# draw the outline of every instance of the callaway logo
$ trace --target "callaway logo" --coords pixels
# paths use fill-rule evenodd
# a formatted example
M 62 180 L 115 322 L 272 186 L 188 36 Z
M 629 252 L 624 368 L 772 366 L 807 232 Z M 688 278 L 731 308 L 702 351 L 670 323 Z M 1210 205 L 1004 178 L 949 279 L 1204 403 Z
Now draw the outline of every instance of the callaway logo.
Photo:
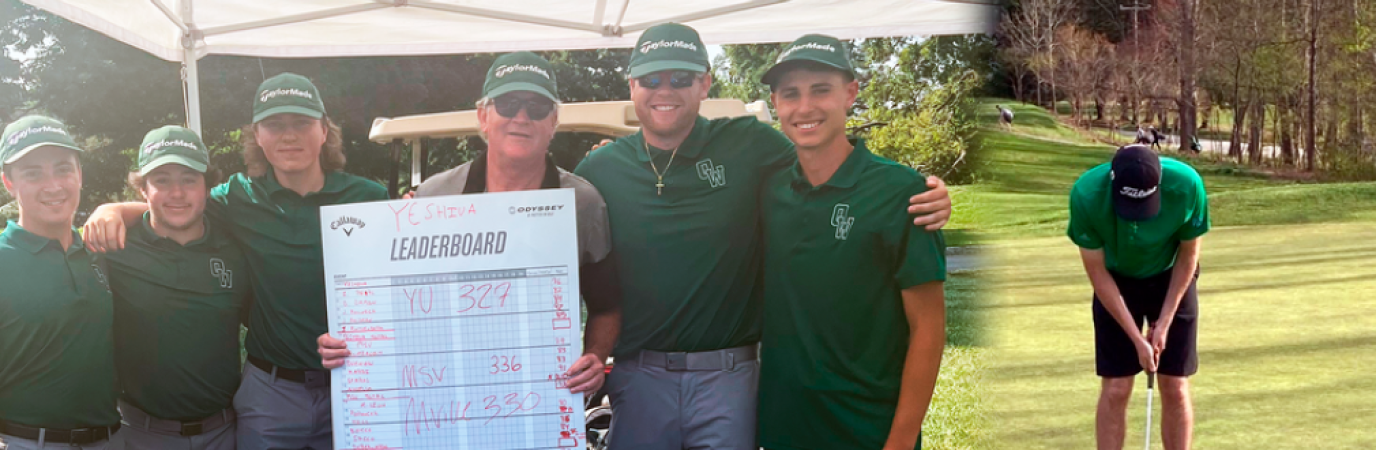
M 695 52 L 699 50 L 695 44 L 683 41 L 662 41 L 646 42 L 641 45 L 639 51 L 642 53 L 647 53 L 653 50 L 664 48 L 677 48 L 690 50 Z
M 836 227 L 836 232 L 835 236 L 837 240 L 846 240 L 856 218 L 848 216 L 849 208 L 849 204 L 838 204 L 834 207 L 831 219 L 831 225 Z
M 1120 195 L 1136 199 L 1140 199 L 1145 198 L 1153 194 L 1157 191 L 1157 187 L 1153 187 L 1149 189 L 1145 190 L 1140 189 L 1127 186 L 1124 186 L 1120 191 Z
M 341 226 L 347 237 L 352 235 L 351 234 L 354 230 L 353 225 L 360 229 L 366 227 L 366 224 L 358 218 L 347 216 L 343 216 L 331 223 L 331 229 L 341 229 Z
M 277 89 L 263 91 L 260 95 L 260 102 L 265 102 L 277 96 L 286 95 L 310 99 L 315 99 L 312 93 L 308 91 L 292 88 L 279 88 Z
M 178 146 L 195 149 L 196 148 L 196 144 L 181 140 L 172 140 L 170 141 L 160 141 L 152 143 L 147 146 L 145 146 L 143 150 L 145 154 L 149 154 L 158 149 L 169 146 Z
M 223 288 L 229 289 L 233 287 L 232 282 L 232 271 L 228 269 L 224 261 L 218 258 L 210 258 L 209 262 L 211 267 L 210 271 L 211 275 L 220 281 L 220 287 Z
M 57 133 L 65 136 L 68 135 L 65 131 L 60 128 L 51 126 L 40 126 L 30 128 L 17 132 L 10 137 L 8 144 L 10 145 L 14 145 L 18 142 L 31 134 L 48 132 Z
M 501 78 L 513 72 L 521 71 L 538 73 L 548 79 L 550 76 L 547 71 L 537 66 L 531 65 L 518 65 L 504 65 L 498 67 L 494 74 L 497 78 Z
M 726 185 L 726 180 L 724 170 L 724 166 L 720 165 L 714 165 L 709 158 L 698 162 L 696 165 L 697 172 L 700 179 L 710 182 L 711 187 L 721 187 Z
M 834 53 L 838 51 L 834 46 L 815 43 L 806 43 L 792 47 L 785 51 L 778 57 L 778 61 L 783 61 L 783 59 L 792 53 L 804 49 L 823 50 Z

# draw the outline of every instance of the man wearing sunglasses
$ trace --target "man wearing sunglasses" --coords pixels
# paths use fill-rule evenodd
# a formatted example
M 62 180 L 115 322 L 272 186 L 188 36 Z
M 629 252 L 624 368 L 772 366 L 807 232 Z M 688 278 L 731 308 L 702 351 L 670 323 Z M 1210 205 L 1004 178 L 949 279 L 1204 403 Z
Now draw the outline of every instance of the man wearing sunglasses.
M 614 352 L 617 363 L 607 381 L 614 408 L 612 449 L 756 449 L 755 428 L 762 308 L 760 284 L 763 249 L 759 195 L 766 179 L 797 161 L 792 143 L 782 134 L 752 117 L 707 120 L 697 113 L 711 86 L 707 50 L 694 29 L 671 22 L 646 29 L 633 50 L 629 67 L 630 91 L 642 131 L 593 151 L 574 171 L 596 185 L 607 201 L 624 296 L 623 329 Z M 949 197 L 938 179 L 933 189 L 911 199 L 910 212 L 924 214 L 914 222 L 937 230 L 949 216 Z
M 480 131 L 489 149 L 473 161 L 429 178 L 418 188 L 417 197 L 542 189 L 573 188 L 576 198 L 580 267 L 580 287 L 588 312 L 584 338 L 584 354 L 569 367 L 567 385 L 572 392 L 595 392 L 602 386 L 605 376 L 604 364 L 611 352 L 620 328 L 620 287 L 613 257 L 605 202 L 597 190 L 585 180 L 556 166 L 547 151 L 557 125 L 557 86 L 552 67 L 547 60 L 531 52 L 520 52 L 500 56 L 488 71 L 477 111 Z M 349 353 L 345 342 L 326 334 L 318 338 L 323 367 L 330 368 L 342 366 Z

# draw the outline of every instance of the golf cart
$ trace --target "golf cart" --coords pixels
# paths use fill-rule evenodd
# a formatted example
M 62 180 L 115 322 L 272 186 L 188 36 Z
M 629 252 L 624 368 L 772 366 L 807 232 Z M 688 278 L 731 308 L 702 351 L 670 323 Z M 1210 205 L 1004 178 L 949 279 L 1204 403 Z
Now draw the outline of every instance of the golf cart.
M 369 139 L 378 143 L 391 145 L 393 165 L 399 164 L 401 151 L 407 146 L 411 147 L 410 188 L 415 189 L 423 179 L 422 163 L 427 159 L 421 142 L 426 139 L 464 138 L 478 135 L 478 123 L 476 110 L 461 111 L 375 119 L 370 130 Z M 635 134 L 640 124 L 631 101 L 609 101 L 605 102 L 569 103 L 559 105 L 559 122 L 556 132 L 590 132 L 613 138 Z M 605 384 L 603 389 L 588 397 L 585 412 L 587 448 L 591 450 L 606 449 L 610 438 L 612 410 Z M 754 116 L 767 123 L 772 121 L 767 105 L 762 101 L 747 104 L 737 99 L 710 99 L 702 102 L 699 114 L 707 118 Z M 389 188 L 392 193 L 398 192 L 399 168 L 394 166 Z M 614 362 L 608 360 L 605 369 L 609 375 Z

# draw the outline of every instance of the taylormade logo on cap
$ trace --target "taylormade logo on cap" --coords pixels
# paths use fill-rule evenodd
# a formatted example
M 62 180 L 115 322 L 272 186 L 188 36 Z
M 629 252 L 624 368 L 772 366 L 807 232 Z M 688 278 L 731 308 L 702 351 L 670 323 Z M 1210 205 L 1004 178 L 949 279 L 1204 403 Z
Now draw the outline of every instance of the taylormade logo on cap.
M 544 69 L 534 65 L 529 65 L 518 64 L 514 65 L 503 65 L 498 67 L 494 72 L 494 76 L 498 78 L 502 78 L 513 72 L 521 71 L 538 73 L 548 79 L 551 78 L 550 74 Z
M 178 139 L 179 140 L 168 140 L 155 142 L 145 146 L 143 150 L 145 154 L 150 154 L 158 149 L 169 146 L 179 146 L 194 149 L 199 148 L 196 144 L 186 141 Z
M 805 49 L 822 50 L 834 53 L 838 51 L 834 46 L 827 44 L 809 43 L 801 44 L 790 48 L 782 53 L 777 59 L 776 63 L 781 62 L 789 55 L 797 51 Z
M 9 138 L 8 145 L 14 145 L 31 134 L 37 133 L 52 132 L 60 134 L 64 136 L 68 136 L 67 132 L 61 128 L 49 126 L 39 126 L 25 129 L 16 133 Z
M 661 41 L 645 42 L 640 45 L 640 52 L 643 53 L 662 48 L 674 48 L 685 49 L 693 51 L 698 51 L 698 46 L 690 42 L 680 41 L 669 41 L 659 40 Z
M 264 91 L 260 94 L 259 102 L 266 102 L 271 99 L 283 95 L 287 95 L 305 98 L 308 99 L 314 99 L 313 94 L 308 91 L 292 88 L 280 88 L 276 89 Z
M 1157 187 L 1153 187 L 1145 190 L 1124 185 L 1120 191 L 1120 195 L 1135 199 L 1142 199 L 1150 196 L 1157 191 Z

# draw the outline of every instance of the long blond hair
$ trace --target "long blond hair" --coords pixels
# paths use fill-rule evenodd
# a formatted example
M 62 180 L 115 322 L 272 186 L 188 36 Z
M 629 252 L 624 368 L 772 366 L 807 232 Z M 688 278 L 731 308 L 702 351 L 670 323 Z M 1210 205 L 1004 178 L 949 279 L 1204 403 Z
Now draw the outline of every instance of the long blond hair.
M 319 158 L 322 171 L 326 173 L 342 171 L 346 163 L 346 157 L 343 152 L 342 130 L 327 116 L 321 118 L 327 128 L 326 139 L 322 147 Z M 249 124 L 242 127 L 241 140 L 243 148 L 243 157 L 246 168 L 246 173 L 251 177 L 259 177 L 265 175 L 270 167 L 270 163 L 267 159 L 261 146 L 257 143 L 253 124 Z

